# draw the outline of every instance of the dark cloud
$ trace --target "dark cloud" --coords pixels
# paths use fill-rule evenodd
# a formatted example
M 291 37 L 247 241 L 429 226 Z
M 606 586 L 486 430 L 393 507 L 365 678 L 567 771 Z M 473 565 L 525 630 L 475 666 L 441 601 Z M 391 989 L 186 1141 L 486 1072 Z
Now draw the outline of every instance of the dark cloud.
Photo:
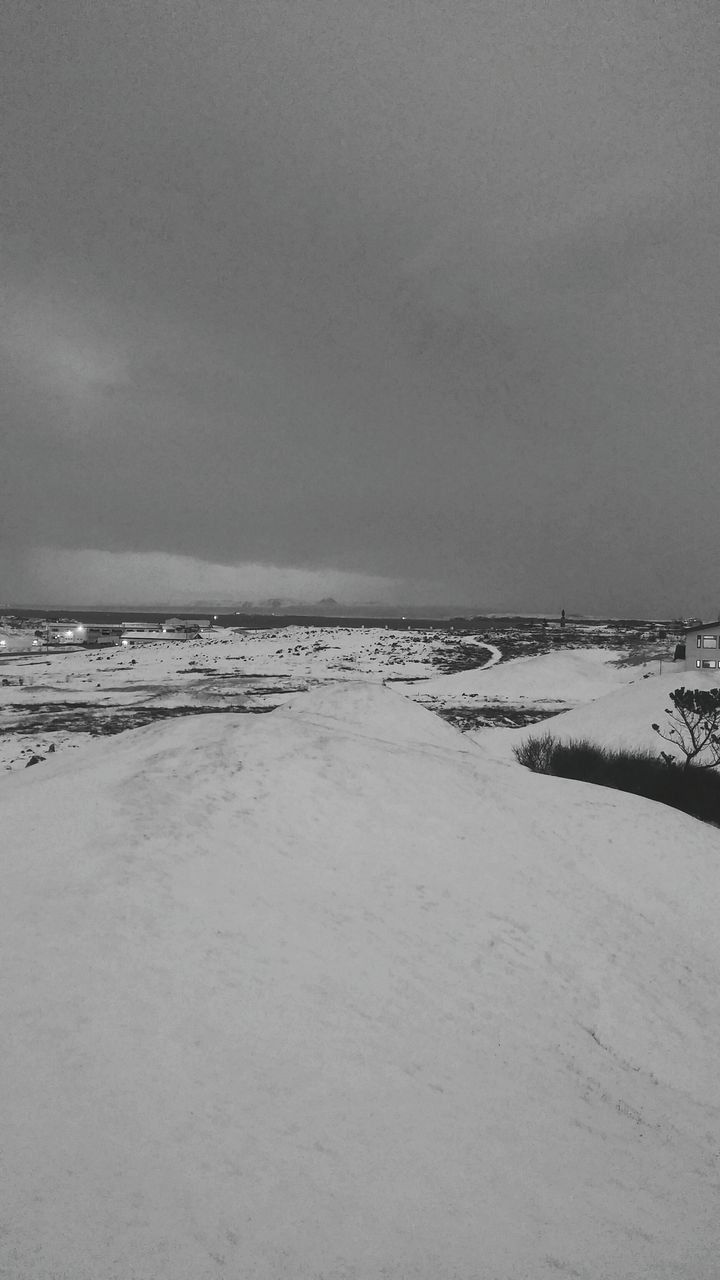
M 447 596 L 540 609 L 561 598 L 585 608 L 702 608 L 714 576 L 715 549 L 706 532 L 717 483 L 715 425 L 720 378 L 714 346 L 718 293 L 717 24 L 710 4 L 542 3 L 348 3 L 110 2 L 7 0 L 3 13 L 3 416 L 7 427 L 2 508 L 5 544 L 171 553 L 223 564 L 257 562 L 447 582 Z

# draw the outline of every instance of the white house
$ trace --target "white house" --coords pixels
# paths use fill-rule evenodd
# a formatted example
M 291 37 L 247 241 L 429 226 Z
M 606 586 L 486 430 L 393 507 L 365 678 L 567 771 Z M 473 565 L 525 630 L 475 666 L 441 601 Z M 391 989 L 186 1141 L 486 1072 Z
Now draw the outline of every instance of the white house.
M 685 670 L 699 670 L 720 672 L 720 620 L 712 622 L 694 625 L 685 632 Z

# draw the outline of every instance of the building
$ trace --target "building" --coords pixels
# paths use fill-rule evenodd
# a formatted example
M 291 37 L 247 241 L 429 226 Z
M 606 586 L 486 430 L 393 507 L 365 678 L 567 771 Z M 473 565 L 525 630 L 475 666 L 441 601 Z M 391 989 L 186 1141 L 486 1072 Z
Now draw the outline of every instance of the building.
M 84 627 L 78 628 L 78 640 L 87 647 L 104 647 L 120 644 L 123 628 L 119 625 L 95 624 L 88 624 Z
M 173 617 L 162 623 L 162 630 L 168 632 L 184 632 L 194 636 L 198 635 L 200 631 L 209 629 L 212 625 L 209 619 L 185 619 L 177 617 Z
M 85 643 L 86 635 L 86 628 L 76 620 L 65 618 L 46 626 L 45 637 L 46 641 L 55 645 L 77 645 Z
M 685 669 L 695 671 L 700 670 L 720 672 L 720 619 L 714 622 L 693 625 L 685 632 Z

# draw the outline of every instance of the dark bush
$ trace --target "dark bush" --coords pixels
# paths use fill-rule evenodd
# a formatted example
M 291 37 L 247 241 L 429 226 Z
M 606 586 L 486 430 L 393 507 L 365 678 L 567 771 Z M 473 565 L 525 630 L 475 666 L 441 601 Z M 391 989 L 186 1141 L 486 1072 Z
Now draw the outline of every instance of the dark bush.
M 557 744 L 548 732 L 529 739 L 513 749 L 516 757 L 520 763 L 535 772 L 550 773 L 550 768 L 553 750 Z
M 709 823 L 720 825 L 720 772 L 693 766 L 688 767 L 654 755 L 649 752 L 605 749 L 585 740 L 556 741 L 548 733 L 527 740 L 513 750 L 519 762 L 534 771 L 608 787 L 640 795 L 676 808 Z

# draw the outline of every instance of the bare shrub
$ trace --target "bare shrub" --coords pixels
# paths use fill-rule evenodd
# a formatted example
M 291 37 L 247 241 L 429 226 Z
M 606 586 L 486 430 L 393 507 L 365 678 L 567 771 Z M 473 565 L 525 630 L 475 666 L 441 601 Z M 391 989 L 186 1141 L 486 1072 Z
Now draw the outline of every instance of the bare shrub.
M 664 731 L 655 723 L 651 726 L 660 737 L 680 750 L 685 757 L 684 768 L 694 767 L 708 769 L 717 767 L 720 763 L 720 688 L 706 689 L 689 689 L 681 687 L 668 694 L 673 708 L 665 708 L 668 721 Z M 662 757 L 668 764 L 674 759 L 669 753 L 663 752 Z
M 538 738 L 530 739 L 513 750 L 517 760 L 533 771 L 630 792 L 676 808 L 709 823 L 720 826 L 720 773 L 696 766 L 681 765 L 666 755 L 661 758 L 647 751 L 616 750 L 603 748 L 585 740 L 558 741 L 547 733 Z
M 550 773 L 553 752 L 557 745 L 555 740 L 549 732 L 526 740 L 513 748 L 513 753 L 520 764 L 535 772 L 544 773 Z

